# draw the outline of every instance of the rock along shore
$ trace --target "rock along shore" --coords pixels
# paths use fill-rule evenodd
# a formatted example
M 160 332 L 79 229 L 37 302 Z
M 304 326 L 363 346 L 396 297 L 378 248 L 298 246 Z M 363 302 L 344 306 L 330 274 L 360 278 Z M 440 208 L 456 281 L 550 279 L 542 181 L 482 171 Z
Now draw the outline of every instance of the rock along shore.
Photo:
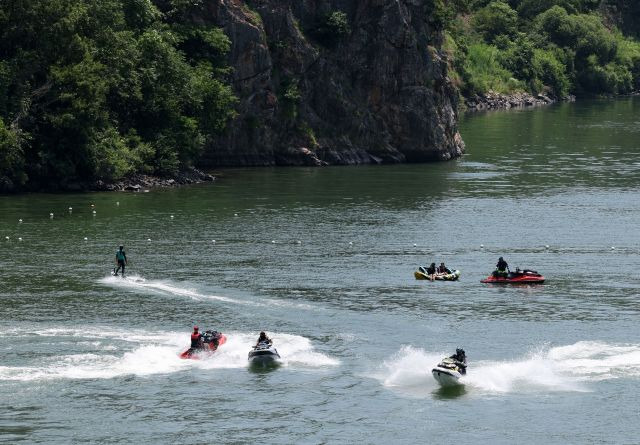
M 547 105 L 557 102 L 557 99 L 548 96 L 543 94 L 534 95 L 524 92 L 518 92 L 511 94 L 503 94 L 490 91 L 486 93 L 475 95 L 469 98 L 465 98 L 464 103 L 468 111 L 478 111 L 504 109 L 532 107 Z M 574 96 L 569 96 L 561 100 L 571 102 L 576 100 Z
M 152 188 L 158 188 L 175 187 L 183 185 L 211 182 L 217 180 L 214 176 L 203 172 L 195 168 L 190 168 L 180 172 L 175 177 L 169 178 L 140 174 L 136 174 L 121 180 L 114 183 L 106 183 L 103 181 L 98 181 L 88 188 L 94 191 L 130 191 L 134 192 L 141 191 Z M 83 189 L 80 186 L 79 190 Z

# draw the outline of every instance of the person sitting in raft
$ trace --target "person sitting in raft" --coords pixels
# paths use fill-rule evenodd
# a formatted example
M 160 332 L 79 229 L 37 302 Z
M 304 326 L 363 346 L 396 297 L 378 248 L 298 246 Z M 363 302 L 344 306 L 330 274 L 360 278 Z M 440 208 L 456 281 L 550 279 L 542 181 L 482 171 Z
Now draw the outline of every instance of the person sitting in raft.
M 510 272 L 507 262 L 502 258 L 504 257 L 500 257 L 497 264 L 496 265 L 496 269 L 493 273 L 494 278 L 495 277 L 504 277 L 506 278 Z
M 444 262 L 441 262 L 440 266 L 437 269 L 437 273 L 442 274 L 450 274 L 451 272 L 451 270 L 446 267 Z
M 449 357 L 450 358 L 454 360 L 459 369 L 461 374 L 466 374 L 466 366 L 467 368 L 466 360 L 466 356 L 465 351 L 461 348 L 457 348 L 455 354 Z
M 259 346 L 262 342 L 263 343 L 270 345 L 272 344 L 272 340 L 268 337 L 264 331 L 263 330 L 260 334 L 256 344 L 255 347 Z

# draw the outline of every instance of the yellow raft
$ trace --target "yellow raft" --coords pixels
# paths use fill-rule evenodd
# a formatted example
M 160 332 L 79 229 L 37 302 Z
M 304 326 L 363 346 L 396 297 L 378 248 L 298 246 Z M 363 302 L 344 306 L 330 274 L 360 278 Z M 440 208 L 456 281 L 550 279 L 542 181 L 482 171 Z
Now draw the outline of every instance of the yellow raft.
M 451 273 L 444 273 L 438 274 L 437 272 L 434 276 L 434 280 L 449 281 L 457 281 L 461 274 L 459 270 L 452 270 Z M 415 279 L 420 280 L 430 280 L 430 276 L 427 274 L 419 270 L 414 272 Z

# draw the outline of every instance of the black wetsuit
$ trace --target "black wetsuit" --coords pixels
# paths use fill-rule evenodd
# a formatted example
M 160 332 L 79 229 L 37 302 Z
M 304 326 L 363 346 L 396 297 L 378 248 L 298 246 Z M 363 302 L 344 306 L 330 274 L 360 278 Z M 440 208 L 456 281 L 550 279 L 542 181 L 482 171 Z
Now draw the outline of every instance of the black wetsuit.
M 435 266 L 430 266 L 426 269 L 426 273 L 430 275 L 431 275 L 435 274 L 437 269 L 436 268 Z
M 459 369 L 460 374 L 465 375 L 466 373 L 466 355 L 463 354 L 459 355 L 457 353 L 449 357 L 454 360 Z
M 503 260 L 499 260 L 497 264 L 496 265 L 496 271 L 494 272 L 494 276 L 504 276 L 504 277 L 508 276 L 508 272 L 509 268 L 507 262 Z
M 122 276 L 124 276 L 125 272 L 126 259 L 126 255 L 124 250 L 118 250 L 116 253 L 116 258 L 118 266 L 116 270 L 114 272 L 115 275 L 117 275 L 121 267 L 122 269 Z

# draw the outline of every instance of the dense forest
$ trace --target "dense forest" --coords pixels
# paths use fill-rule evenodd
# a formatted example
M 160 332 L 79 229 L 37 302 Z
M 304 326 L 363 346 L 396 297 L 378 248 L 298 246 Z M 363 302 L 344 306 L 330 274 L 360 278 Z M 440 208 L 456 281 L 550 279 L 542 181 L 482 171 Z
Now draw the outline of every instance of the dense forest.
M 223 60 L 231 42 L 220 29 L 198 26 L 189 20 L 193 1 L 177 0 L 152 3 L 146 0 L 3 0 L 0 4 L 0 181 L 5 189 L 18 188 L 28 182 L 30 188 L 63 187 L 98 179 L 110 181 L 137 171 L 170 175 L 197 158 L 208 138 L 222 129 L 233 113 L 234 95 L 226 80 L 227 70 Z
M 580 96 L 592 94 L 599 95 L 626 94 L 640 89 L 640 43 L 634 39 L 640 26 L 636 22 L 640 16 L 640 2 L 615 0 L 456 0 L 452 3 L 443 1 L 441 11 L 446 28 L 446 48 L 453 62 L 451 75 L 465 96 L 492 91 L 508 94 L 517 91 L 544 93 L 556 98 L 562 98 L 570 94 Z
M 200 12 L 221 2 L 202 0 L 3 0 L 0 4 L 0 191 L 84 188 L 96 181 L 114 181 L 136 172 L 170 176 L 185 167 L 197 163 L 204 149 L 221 134 L 239 110 L 228 55 L 233 42 L 223 30 L 199 19 Z M 518 91 L 541 93 L 560 99 L 568 95 L 626 94 L 640 89 L 640 45 L 637 40 L 640 2 L 619 0 L 424 0 L 424 24 L 440 37 L 435 50 L 448 53 L 448 75 L 464 97 L 491 90 L 506 94 Z M 338 20 L 340 41 L 358 37 L 355 13 L 362 14 L 362 8 L 350 4 L 348 13 L 335 9 L 340 4 L 333 2 L 326 23 Z M 252 2 L 236 2 L 258 28 L 264 25 Z M 339 43 L 306 50 L 309 54 L 338 51 Z M 274 54 L 283 53 L 283 41 L 268 41 Z M 293 99 L 285 94 L 282 99 L 284 106 Z M 300 10 L 304 5 L 278 7 Z M 280 66 L 270 68 L 275 79 Z

